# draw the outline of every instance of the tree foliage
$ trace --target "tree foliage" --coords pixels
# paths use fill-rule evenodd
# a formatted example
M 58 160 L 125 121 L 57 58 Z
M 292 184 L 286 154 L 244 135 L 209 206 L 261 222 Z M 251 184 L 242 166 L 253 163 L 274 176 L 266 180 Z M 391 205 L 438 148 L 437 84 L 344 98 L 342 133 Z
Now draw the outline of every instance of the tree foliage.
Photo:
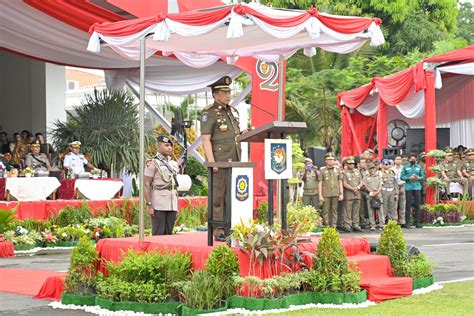
M 133 97 L 124 91 L 106 90 L 99 91 L 95 90 L 93 94 L 85 96 L 80 106 L 76 107 L 74 111 L 68 111 L 66 121 L 56 121 L 52 133 L 53 141 L 56 147 L 63 149 L 70 143 L 77 140 L 82 143 L 81 151 L 90 155 L 92 164 L 109 172 L 113 169 L 118 172 L 125 168 L 134 173 L 138 173 L 139 155 L 139 135 L 138 112 L 137 106 L 134 102 Z

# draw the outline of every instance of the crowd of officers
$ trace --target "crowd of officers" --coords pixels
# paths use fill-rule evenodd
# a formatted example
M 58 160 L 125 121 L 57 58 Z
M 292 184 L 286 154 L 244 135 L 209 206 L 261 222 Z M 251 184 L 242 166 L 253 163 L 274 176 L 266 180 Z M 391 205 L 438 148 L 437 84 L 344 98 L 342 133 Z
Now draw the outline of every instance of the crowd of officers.
M 338 227 L 342 230 L 360 232 L 364 227 L 374 231 L 378 229 L 382 230 L 388 220 L 395 220 L 404 228 L 411 228 L 413 212 L 414 226 L 420 229 L 421 225 L 420 205 L 424 204 L 426 192 L 426 184 L 425 155 L 396 156 L 394 160 L 384 159 L 380 162 L 375 158 L 373 150 L 364 150 L 359 158 L 346 157 L 340 163 L 332 153 L 326 153 L 325 158 L 325 166 L 318 170 L 310 158 L 305 158 L 305 170 L 302 174 L 303 186 L 303 203 L 321 210 L 322 218 L 324 227 Z M 460 156 L 448 147 L 445 160 L 442 164 L 444 169 L 439 176 L 446 182 L 446 198 L 450 198 L 451 192 L 449 191 L 450 183 L 455 182 L 462 185 L 465 196 L 472 195 L 472 187 L 474 183 L 474 149 L 465 150 Z

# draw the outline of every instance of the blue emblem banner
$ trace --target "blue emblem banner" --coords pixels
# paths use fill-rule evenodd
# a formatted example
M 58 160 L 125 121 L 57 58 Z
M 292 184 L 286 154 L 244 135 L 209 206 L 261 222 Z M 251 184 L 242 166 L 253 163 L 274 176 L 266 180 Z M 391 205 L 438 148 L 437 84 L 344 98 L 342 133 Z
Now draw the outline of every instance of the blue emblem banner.
M 248 199 L 249 195 L 249 177 L 246 175 L 241 175 L 236 177 L 236 199 L 239 201 L 244 201 Z
M 285 143 L 272 143 L 270 147 L 271 157 L 271 169 L 278 174 L 280 174 L 283 172 L 287 169 L 287 144 Z

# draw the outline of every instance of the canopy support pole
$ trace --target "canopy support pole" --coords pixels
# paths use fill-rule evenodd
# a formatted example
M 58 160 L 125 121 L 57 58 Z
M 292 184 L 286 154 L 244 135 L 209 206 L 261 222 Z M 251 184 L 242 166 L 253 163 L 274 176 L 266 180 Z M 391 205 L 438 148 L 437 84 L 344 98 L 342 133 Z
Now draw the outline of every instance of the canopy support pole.
M 140 92 L 139 115 L 139 243 L 144 239 L 144 175 L 144 143 L 145 139 L 144 134 L 144 120 L 145 112 L 144 108 L 145 100 L 145 37 L 140 40 Z
M 283 116 L 283 74 L 284 56 L 280 54 L 279 58 L 278 71 L 278 106 L 277 117 L 278 121 L 282 121 L 284 119 Z M 277 217 L 281 219 L 283 205 L 282 192 L 282 180 L 278 178 L 276 187 L 277 205 Z

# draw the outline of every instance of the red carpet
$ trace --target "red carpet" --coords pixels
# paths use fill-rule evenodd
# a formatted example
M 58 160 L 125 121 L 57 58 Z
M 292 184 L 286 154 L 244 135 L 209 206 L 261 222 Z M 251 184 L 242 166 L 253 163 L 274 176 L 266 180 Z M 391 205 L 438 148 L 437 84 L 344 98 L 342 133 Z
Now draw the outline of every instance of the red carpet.
M 50 277 L 62 277 L 67 273 L 44 270 L 32 270 L 20 269 L 0 268 L 0 292 L 33 296 L 37 295 L 45 282 Z M 48 299 L 46 296 L 42 298 Z
M 370 254 L 370 245 L 366 239 L 358 238 L 342 238 L 341 241 L 349 261 L 355 261 L 362 274 L 361 286 L 367 290 L 369 299 L 376 302 L 406 296 L 412 294 L 412 278 L 400 278 L 392 276 L 389 259 L 385 256 Z M 212 251 L 212 247 L 207 247 L 207 232 L 199 233 L 182 233 L 178 235 L 148 237 L 140 244 L 137 238 L 103 239 L 98 242 L 97 249 L 102 260 L 108 260 L 114 262 L 120 262 L 122 256 L 127 253 L 128 249 L 134 249 L 140 251 L 165 250 L 184 252 L 189 252 L 192 257 L 192 265 L 194 269 L 203 269 L 208 256 Z M 238 255 L 242 277 L 249 274 L 249 257 L 239 250 L 235 249 Z M 314 252 L 320 239 L 319 237 L 312 237 L 311 242 L 300 244 L 300 250 Z M 257 266 L 255 270 L 256 275 L 267 278 L 271 273 L 261 269 Z M 104 266 L 102 261 L 100 269 L 105 272 Z

